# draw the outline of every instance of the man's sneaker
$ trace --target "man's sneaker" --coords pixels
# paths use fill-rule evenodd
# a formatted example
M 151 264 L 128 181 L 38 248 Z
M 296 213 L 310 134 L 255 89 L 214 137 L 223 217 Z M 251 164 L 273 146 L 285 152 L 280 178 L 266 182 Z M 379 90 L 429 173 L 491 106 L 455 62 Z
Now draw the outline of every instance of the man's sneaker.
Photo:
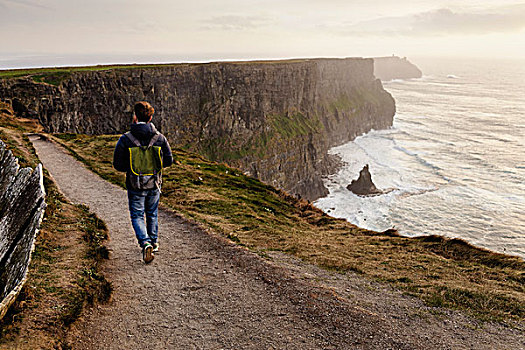
M 154 260 L 153 247 L 150 243 L 146 243 L 143 247 L 143 258 L 144 262 L 148 264 L 149 263 Z
M 159 243 L 157 242 L 153 243 L 152 244 L 153 248 L 153 252 L 158 252 L 159 248 Z

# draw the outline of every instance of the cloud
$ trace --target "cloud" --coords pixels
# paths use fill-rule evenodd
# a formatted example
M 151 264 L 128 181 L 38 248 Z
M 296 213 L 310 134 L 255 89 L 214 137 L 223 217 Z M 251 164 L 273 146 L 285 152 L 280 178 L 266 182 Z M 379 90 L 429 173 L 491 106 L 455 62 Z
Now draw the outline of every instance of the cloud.
M 109 26 L 105 25 L 112 30 L 116 32 L 121 33 L 125 35 L 129 34 L 132 35 L 150 35 L 152 34 L 157 35 L 160 33 L 164 33 L 167 31 L 167 27 L 161 23 L 153 20 L 144 19 L 140 21 L 132 21 L 130 24 L 130 21 L 119 21 L 115 22 L 115 27 L 111 23 Z
M 0 0 L 0 28 L 2 28 L 2 33 L 3 35 L 5 30 L 4 28 L 13 23 L 19 25 L 29 21 L 28 19 L 37 17 L 42 14 L 48 14 L 52 13 L 51 8 L 46 5 L 42 5 L 39 1 L 27 0 Z
M 253 16 L 231 15 L 225 15 L 223 16 L 216 16 L 204 21 L 204 25 L 200 28 L 208 30 L 232 30 L 237 31 L 254 29 L 266 26 L 272 23 L 270 18 L 263 16 Z
M 41 4 L 37 1 L 25 0 L 1 0 L 0 2 L 0 6 L 5 8 L 7 4 L 8 5 L 20 5 L 26 7 L 34 8 L 39 9 L 48 9 L 50 8 L 46 6 Z
M 525 28 L 525 4 L 497 7 L 474 12 L 456 12 L 448 8 L 444 8 L 397 17 L 384 17 L 358 23 L 342 24 L 331 28 L 341 35 L 404 35 L 408 36 L 431 35 L 464 34 L 482 34 L 520 31 Z

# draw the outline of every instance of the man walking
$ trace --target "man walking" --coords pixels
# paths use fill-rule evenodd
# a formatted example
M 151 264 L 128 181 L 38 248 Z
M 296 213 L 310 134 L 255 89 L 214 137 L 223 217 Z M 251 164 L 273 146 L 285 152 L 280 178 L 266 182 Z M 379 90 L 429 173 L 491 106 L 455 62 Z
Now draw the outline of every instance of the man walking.
M 170 146 L 165 136 L 158 132 L 151 121 L 155 110 L 148 102 L 140 101 L 135 104 L 133 120 L 129 131 L 121 136 L 115 148 L 113 165 L 116 170 L 126 172 L 126 184 L 131 220 L 134 231 L 139 244 L 142 249 L 144 263 L 150 263 L 154 258 L 154 252 L 158 251 L 159 246 L 158 239 L 158 207 L 160 195 L 162 168 L 170 166 L 173 162 L 173 158 Z

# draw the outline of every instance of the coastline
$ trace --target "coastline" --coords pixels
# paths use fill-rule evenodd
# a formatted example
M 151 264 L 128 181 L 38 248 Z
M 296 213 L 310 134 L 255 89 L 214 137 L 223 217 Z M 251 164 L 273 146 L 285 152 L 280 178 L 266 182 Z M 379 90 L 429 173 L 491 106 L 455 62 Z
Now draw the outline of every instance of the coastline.
M 385 180 L 393 170 L 381 171 L 374 173 L 374 169 L 371 170 L 373 180 L 380 190 L 397 186 L 393 191 L 376 196 L 364 197 L 353 194 L 346 187 L 351 181 L 358 178 L 359 172 L 363 165 L 371 161 L 367 159 L 354 163 L 351 167 L 344 159 L 344 153 L 349 151 L 344 149 L 346 145 L 354 146 L 355 140 L 351 140 L 346 144 L 330 148 L 330 154 L 338 158 L 341 164 L 337 171 L 325 177 L 324 182 L 329 191 L 328 195 L 312 202 L 327 214 L 337 218 L 343 219 L 354 225 L 367 229 L 380 232 L 387 230 L 393 227 L 403 236 L 412 238 L 436 235 L 442 236 L 452 239 L 460 239 L 477 248 L 500 254 L 516 257 L 525 260 L 525 252 L 515 251 L 510 247 L 497 242 L 493 243 L 473 240 L 466 237 L 456 231 L 450 234 L 442 229 L 437 232 L 430 225 L 427 231 L 422 232 L 410 227 L 406 230 L 390 218 L 393 213 L 389 213 L 389 208 L 396 198 L 408 198 L 412 196 L 420 196 L 437 191 L 441 185 L 436 187 L 416 188 L 409 189 L 406 184 L 400 185 L 400 182 L 395 183 Z M 366 137 L 371 133 L 388 133 L 389 130 L 373 130 L 360 136 L 356 139 Z M 402 217 L 407 221 L 411 221 L 409 217 Z M 356 205 L 344 205 L 352 202 Z M 340 204 L 343 208 L 337 208 Z M 398 216 L 396 220 L 402 220 Z
M 524 88 L 520 78 L 523 72 L 501 62 L 494 63 L 481 60 L 473 62 L 461 61 L 455 65 L 453 60 L 443 63 L 438 60 L 417 63 L 426 69 L 422 79 L 397 80 L 385 83 L 385 89 L 395 97 L 397 109 L 393 129 L 385 131 L 374 131 L 353 141 L 355 147 L 344 150 L 352 154 L 362 162 L 354 165 L 330 185 L 339 206 L 348 208 L 343 211 L 330 210 L 334 205 L 320 205 L 323 209 L 337 217 L 349 219 L 352 223 L 380 231 L 394 226 L 405 235 L 437 234 L 453 238 L 463 238 L 474 245 L 512 256 L 525 257 L 525 239 L 520 233 L 522 206 L 524 200 L 522 183 L 525 173 L 520 166 L 520 112 L 524 107 L 519 92 Z M 371 162 L 371 174 L 379 188 L 394 187 L 400 189 L 389 197 L 373 199 L 375 205 L 347 205 L 348 202 L 357 202 L 362 199 L 348 195 L 342 188 L 355 179 L 360 167 Z M 485 75 L 478 73 L 488 69 L 483 65 L 496 66 L 493 74 Z M 324 179 L 329 183 L 336 174 Z

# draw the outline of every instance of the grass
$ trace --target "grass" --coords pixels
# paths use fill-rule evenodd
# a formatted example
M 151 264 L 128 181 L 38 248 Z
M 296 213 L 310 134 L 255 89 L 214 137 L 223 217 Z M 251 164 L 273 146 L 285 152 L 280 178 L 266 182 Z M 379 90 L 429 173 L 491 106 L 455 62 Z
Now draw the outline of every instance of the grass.
M 230 61 L 214 61 L 202 63 L 169 63 L 147 64 L 118 64 L 100 65 L 82 66 L 60 67 L 38 68 L 30 68 L 14 69 L 0 70 L 0 77 L 15 77 L 39 73 L 58 72 L 96 71 L 104 70 L 119 69 L 150 68 L 178 66 L 225 64 L 240 65 L 263 64 L 299 63 L 311 60 L 311 59 L 305 58 L 290 59 L 260 60 Z M 338 58 L 329 58 L 326 60 L 335 60 Z
M 266 118 L 266 122 L 265 126 L 256 131 L 247 139 L 236 139 L 227 137 L 204 140 L 199 149 L 199 153 L 205 156 L 206 158 L 233 163 L 240 159 L 246 158 L 253 159 L 254 156 L 259 159 L 270 157 L 278 150 L 289 147 L 288 143 L 303 137 L 313 134 L 319 134 L 324 130 L 324 126 L 316 116 L 311 119 L 299 112 L 291 112 L 293 113 L 269 115 Z M 188 140 L 188 144 L 194 143 L 194 140 Z
M 69 203 L 60 193 L 46 171 L 44 179 L 47 206 L 42 224 L 36 239 L 34 251 L 28 273 L 28 279 L 16 301 L 9 310 L 7 314 L 0 322 L 0 347 L 29 349 L 38 348 L 68 348 L 64 341 L 69 325 L 78 318 L 85 306 L 95 302 L 108 300 L 111 293 L 111 284 L 98 272 L 100 261 L 108 256 L 106 248 L 102 245 L 107 236 L 107 230 L 104 224 L 85 207 Z M 33 167 L 38 164 L 38 159 L 30 141 L 24 133 L 38 131 L 33 121 L 16 119 L 9 113 L 0 113 L 0 137 L 19 160 L 19 165 Z M 0 104 L 0 110 L 7 106 Z
M 341 95 L 336 98 L 328 103 L 325 104 L 326 108 L 333 114 L 341 112 L 349 111 L 353 113 L 358 110 L 367 106 L 362 102 L 367 100 L 367 104 L 369 104 L 377 107 L 381 106 L 381 101 L 378 97 L 376 93 L 368 89 L 363 87 L 364 88 L 356 88 L 350 93 Z
M 129 65 L 102 65 L 90 66 L 68 67 L 46 68 L 18 69 L 4 70 L 0 70 L 0 78 L 15 78 L 27 76 L 31 76 L 35 81 L 39 82 L 44 81 L 45 78 L 55 76 L 67 76 L 74 72 L 99 71 L 122 69 L 152 68 L 170 66 L 174 66 L 174 64 L 143 65 L 135 65 L 131 64 Z
M 287 60 L 270 60 L 248 61 L 227 61 L 219 62 L 197 63 L 178 63 L 156 64 L 123 64 L 86 66 L 64 67 L 36 68 L 0 70 L 0 79 L 7 79 L 25 77 L 30 77 L 36 82 L 43 82 L 58 86 L 62 81 L 66 79 L 73 73 L 78 72 L 101 71 L 132 69 L 158 68 L 167 67 L 206 65 L 220 64 L 227 65 L 237 65 L 268 64 L 297 63 L 306 61 L 309 59 L 289 59 Z
M 64 72 L 58 71 L 56 72 L 41 73 L 33 75 L 32 74 L 32 78 L 35 82 L 46 83 L 57 86 L 61 84 L 60 83 L 64 81 L 70 77 L 71 73 L 66 71 Z
M 322 130 L 323 126 L 318 118 L 310 119 L 301 113 L 299 112 L 282 115 L 274 115 L 270 116 L 270 122 L 273 126 L 273 130 L 284 138 L 288 139 L 303 136 L 312 133 L 316 133 Z
M 481 319 L 494 320 L 522 320 L 525 316 L 525 264 L 522 259 L 495 253 L 474 247 L 462 240 L 431 236 L 415 238 L 401 237 L 394 232 L 379 233 L 359 228 L 343 220 L 332 218 L 310 204 L 243 174 L 240 170 L 207 160 L 200 155 L 176 149 L 174 154 L 178 163 L 165 170 L 162 203 L 190 218 L 197 220 L 225 237 L 262 255 L 273 250 L 286 252 L 306 261 L 340 273 L 355 272 L 376 280 L 391 284 L 411 295 L 419 297 L 431 306 L 449 307 L 468 311 Z M 106 179 L 124 187 L 124 176 L 112 168 L 113 150 L 119 136 L 108 135 L 94 136 L 63 134 L 54 136 L 91 169 Z
M 156 68 L 174 66 L 176 64 L 146 64 L 142 65 L 130 64 L 128 65 L 102 65 L 92 66 L 70 67 L 44 68 L 22 69 L 0 70 L 0 79 L 8 79 L 26 77 L 31 78 L 34 82 L 41 83 L 46 83 L 57 86 L 70 77 L 72 73 L 79 72 L 102 71 L 129 69 Z

